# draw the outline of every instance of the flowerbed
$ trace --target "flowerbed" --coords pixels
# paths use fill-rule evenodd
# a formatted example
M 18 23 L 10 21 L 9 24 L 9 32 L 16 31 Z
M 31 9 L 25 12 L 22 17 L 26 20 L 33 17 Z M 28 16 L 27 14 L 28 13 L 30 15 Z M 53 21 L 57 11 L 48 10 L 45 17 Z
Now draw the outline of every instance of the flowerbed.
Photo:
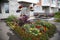
M 28 23 L 24 23 L 21 27 L 19 24 L 20 24 L 19 21 L 15 21 L 17 20 L 13 21 L 7 21 L 7 23 L 10 27 L 10 28 L 16 32 L 16 33 L 20 35 L 18 36 L 21 36 L 22 40 L 47 40 L 51 37 L 53 36 L 56 31 L 56 29 L 55 25 L 52 24 L 41 20 L 37 20 L 33 22 Z M 13 17 L 13 19 L 14 19 L 14 18 Z M 11 20 L 11 19 L 10 18 L 10 20 Z M 21 22 L 22 22 L 22 21 L 21 20 Z

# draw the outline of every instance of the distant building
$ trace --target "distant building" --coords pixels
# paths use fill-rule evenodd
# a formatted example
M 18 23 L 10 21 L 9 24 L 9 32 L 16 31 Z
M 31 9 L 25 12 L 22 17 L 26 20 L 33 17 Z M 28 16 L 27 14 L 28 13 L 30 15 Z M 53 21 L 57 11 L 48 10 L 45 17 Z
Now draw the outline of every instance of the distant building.
M 4 2 L 0 2 L 0 19 L 5 18 L 6 18 L 10 15 L 16 15 L 18 18 L 20 15 L 21 14 L 25 14 L 29 16 L 33 16 L 35 12 L 36 13 L 47 14 L 58 12 L 56 11 L 60 10 L 59 8 L 60 6 L 59 7 L 60 3 L 60 0 L 59 3 L 57 3 L 57 0 L 40 0 L 34 1 L 30 0 L 30 1 L 25 0 L 27 1 L 15 0 L 5 0 Z M 34 7 L 31 9 L 29 8 Z M 56 5 L 58 4 L 58 6 Z

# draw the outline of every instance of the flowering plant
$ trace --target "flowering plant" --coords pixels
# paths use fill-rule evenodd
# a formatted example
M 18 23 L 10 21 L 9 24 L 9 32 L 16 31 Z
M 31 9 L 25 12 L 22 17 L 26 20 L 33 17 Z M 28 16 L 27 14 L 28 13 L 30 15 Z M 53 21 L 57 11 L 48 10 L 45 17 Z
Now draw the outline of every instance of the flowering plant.
M 27 19 L 24 19 L 25 17 L 21 19 L 19 19 L 19 22 L 20 24 L 18 26 L 17 23 L 13 22 L 11 19 L 12 23 L 9 21 L 8 23 L 12 30 L 13 29 L 18 34 L 19 34 L 19 36 L 23 38 L 23 40 L 48 40 L 48 38 L 52 37 L 56 31 L 56 26 L 50 23 L 41 20 L 37 20 L 37 21 L 28 24 L 28 23 L 25 23 L 24 21 L 26 21 Z M 19 26 L 22 23 L 22 26 Z M 24 22 L 24 25 L 23 25 Z M 23 20 L 21 21 L 21 20 Z M 23 22 L 23 23 L 22 23 Z

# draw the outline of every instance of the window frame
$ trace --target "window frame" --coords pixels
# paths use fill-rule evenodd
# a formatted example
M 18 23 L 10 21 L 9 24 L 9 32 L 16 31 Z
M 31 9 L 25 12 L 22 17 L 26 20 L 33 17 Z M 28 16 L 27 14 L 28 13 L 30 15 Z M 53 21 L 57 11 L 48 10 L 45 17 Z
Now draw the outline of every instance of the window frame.
M 5 13 L 9 13 L 9 2 L 5 2 L 7 3 L 4 3 L 4 7 Z

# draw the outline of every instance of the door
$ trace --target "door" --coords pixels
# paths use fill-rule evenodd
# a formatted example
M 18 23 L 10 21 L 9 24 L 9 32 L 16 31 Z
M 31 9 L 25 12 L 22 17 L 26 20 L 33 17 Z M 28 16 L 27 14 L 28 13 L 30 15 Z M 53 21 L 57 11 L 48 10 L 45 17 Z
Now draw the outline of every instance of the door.
M 49 7 L 43 7 L 43 11 L 44 10 L 46 15 L 50 14 L 49 13 Z

